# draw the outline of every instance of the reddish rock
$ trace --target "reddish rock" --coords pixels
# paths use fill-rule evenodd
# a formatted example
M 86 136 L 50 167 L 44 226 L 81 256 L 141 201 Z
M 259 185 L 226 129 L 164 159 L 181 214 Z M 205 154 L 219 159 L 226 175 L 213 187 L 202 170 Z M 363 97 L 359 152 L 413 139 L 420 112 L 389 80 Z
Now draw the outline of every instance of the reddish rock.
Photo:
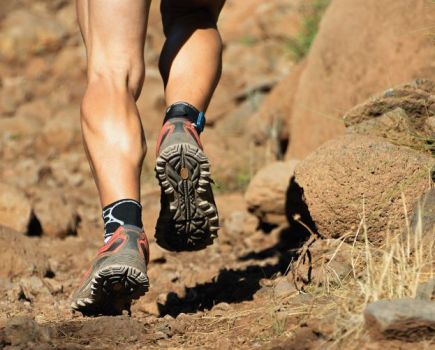
M 319 233 L 325 238 L 336 238 L 348 234 L 355 234 L 364 214 L 367 226 L 369 239 L 374 242 L 381 242 L 388 229 L 392 231 L 402 230 L 405 224 L 405 216 L 402 199 L 402 192 L 405 197 L 408 209 L 412 210 L 417 200 L 429 187 L 429 171 L 435 163 L 434 159 L 424 154 L 408 148 L 393 145 L 380 138 L 357 135 L 348 135 L 330 141 L 299 163 L 295 171 L 296 183 L 302 188 L 303 198 Z
M 40 123 L 33 119 L 26 116 L 16 116 L 18 117 L 6 118 L 0 118 L 0 130 L 2 130 L 1 138 L 16 139 L 28 137 L 33 136 L 40 131 Z
M 224 40 L 231 42 L 242 42 L 247 46 L 254 45 L 257 40 L 264 40 L 270 38 L 277 38 L 282 39 L 297 35 L 300 25 L 300 13 L 303 7 L 304 1 L 299 1 L 277 0 L 270 2 L 266 2 L 258 0 L 252 0 L 243 2 L 232 1 L 228 1 L 222 12 L 220 26 Z
M 304 157 L 324 142 L 346 131 L 341 119 L 342 114 L 356 104 L 362 102 L 375 93 L 420 77 L 433 78 L 435 74 L 435 69 L 432 63 L 435 59 L 435 53 L 430 37 L 430 28 L 435 20 L 435 13 L 432 8 L 433 4 L 429 3 L 425 0 L 385 1 L 370 0 L 362 2 L 358 0 L 339 0 L 332 1 L 321 22 L 319 31 L 307 57 L 307 65 L 300 79 L 290 118 L 291 131 L 289 148 L 287 158 L 299 158 Z
M 258 217 L 262 223 L 277 224 L 281 224 L 286 222 L 286 217 L 285 208 L 287 191 L 296 166 L 298 163 L 297 159 L 284 162 L 278 162 L 272 163 L 266 166 L 257 173 L 251 181 L 246 192 L 245 197 L 248 210 Z
M 21 76 L 17 77 L 4 77 L 0 82 L 0 118 L 6 116 L 13 116 L 17 108 L 22 104 L 28 101 L 33 97 L 34 93 L 24 77 Z

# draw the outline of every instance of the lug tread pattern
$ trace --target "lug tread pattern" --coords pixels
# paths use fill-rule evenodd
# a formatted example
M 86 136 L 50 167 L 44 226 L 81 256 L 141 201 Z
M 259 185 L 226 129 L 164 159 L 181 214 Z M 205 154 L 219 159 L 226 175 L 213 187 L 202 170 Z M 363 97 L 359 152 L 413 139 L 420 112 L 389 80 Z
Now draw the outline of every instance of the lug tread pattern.
M 162 196 L 166 196 L 166 200 L 162 200 L 162 206 L 166 203 L 169 208 L 163 208 L 156 227 L 156 240 L 159 245 L 170 251 L 191 251 L 203 249 L 208 245 L 212 244 L 219 228 L 219 220 L 216 207 L 212 199 L 213 195 L 210 184 L 210 167 L 208 159 L 199 147 L 185 143 L 181 143 L 166 147 L 157 159 L 155 169 L 156 175 L 162 190 Z
M 106 315 L 121 315 L 123 310 L 127 310 L 130 314 L 131 301 L 137 299 L 145 294 L 149 288 L 149 283 L 148 278 L 145 273 L 132 266 L 126 265 L 115 265 L 105 266 L 95 273 L 90 285 L 91 291 L 91 297 L 87 298 L 80 298 L 75 300 L 71 306 L 73 310 L 78 311 L 87 316 Z

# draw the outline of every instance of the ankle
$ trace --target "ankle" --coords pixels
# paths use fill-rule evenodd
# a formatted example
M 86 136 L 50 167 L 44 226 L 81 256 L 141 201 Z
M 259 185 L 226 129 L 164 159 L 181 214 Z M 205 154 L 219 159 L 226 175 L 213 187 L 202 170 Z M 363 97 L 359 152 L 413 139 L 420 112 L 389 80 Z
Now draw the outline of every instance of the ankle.
M 102 209 L 102 215 L 104 223 L 104 240 L 106 243 L 120 226 L 129 225 L 137 226 L 141 228 L 143 227 L 141 215 L 142 215 L 142 208 L 141 204 L 137 201 L 132 199 L 121 199 L 110 204 L 106 206 Z
M 184 118 L 191 122 L 195 127 L 195 128 L 199 135 L 203 131 L 206 121 L 204 112 L 200 112 L 196 107 L 184 101 L 180 101 L 170 105 L 166 110 L 166 112 L 163 124 L 165 124 L 169 119 L 176 118 Z

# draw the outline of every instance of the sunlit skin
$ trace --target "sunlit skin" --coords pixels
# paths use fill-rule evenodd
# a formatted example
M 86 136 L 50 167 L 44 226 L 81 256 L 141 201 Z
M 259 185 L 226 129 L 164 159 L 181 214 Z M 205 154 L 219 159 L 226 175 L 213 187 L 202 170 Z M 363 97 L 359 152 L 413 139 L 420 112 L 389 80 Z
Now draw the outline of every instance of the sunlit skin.
M 87 52 L 88 68 L 87 72 L 88 84 L 81 107 L 81 122 L 85 149 L 100 196 L 101 205 L 105 206 L 117 200 L 125 198 L 140 200 L 140 173 L 146 150 L 146 141 L 136 103 L 141 91 L 145 76 L 144 47 L 150 2 L 145 0 L 77 0 L 77 11 L 79 23 Z M 162 50 L 159 66 L 165 88 L 165 99 L 168 106 L 175 102 L 185 101 L 193 105 L 199 110 L 206 110 L 221 73 L 221 60 L 222 42 L 216 26 L 217 16 L 225 0 L 162 0 L 161 8 L 166 41 Z

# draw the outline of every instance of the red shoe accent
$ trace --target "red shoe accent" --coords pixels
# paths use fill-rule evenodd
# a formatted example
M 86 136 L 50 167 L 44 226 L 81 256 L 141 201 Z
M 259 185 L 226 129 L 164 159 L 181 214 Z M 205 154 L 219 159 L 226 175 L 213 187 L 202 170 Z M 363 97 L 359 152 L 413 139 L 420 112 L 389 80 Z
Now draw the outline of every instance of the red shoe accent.
M 197 143 L 201 150 L 203 150 L 203 147 L 196 129 L 194 125 L 189 121 L 185 121 L 187 122 L 184 122 L 184 127 L 185 131 L 192 135 Z
M 123 245 L 126 240 L 126 237 L 123 232 L 123 227 L 119 227 L 111 237 L 108 242 L 104 245 L 98 250 L 97 255 L 100 255 L 109 250 L 115 242 L 116 242 L 120 239 L 123 241 L 121 245 L 120 243 L 113 251 L 110 252 L 114 253 L 120 249 Z
M 142 237 L 142 234 L 141 237 L 138 241 L 138 246 L 143 255 L 147 265 L 148 265 L 149 261 L 149 244 L 146 236 L 144 232 Z
M 156 150 L 156 156 L 158 156 L 160 151 L 160 148 L 161 144 L 165 138 L 169 136 L 173 133 L 175 126 L 171 123 L 168 120 L 163 126 L 160 133 L 159 137 L 157 141 Z

